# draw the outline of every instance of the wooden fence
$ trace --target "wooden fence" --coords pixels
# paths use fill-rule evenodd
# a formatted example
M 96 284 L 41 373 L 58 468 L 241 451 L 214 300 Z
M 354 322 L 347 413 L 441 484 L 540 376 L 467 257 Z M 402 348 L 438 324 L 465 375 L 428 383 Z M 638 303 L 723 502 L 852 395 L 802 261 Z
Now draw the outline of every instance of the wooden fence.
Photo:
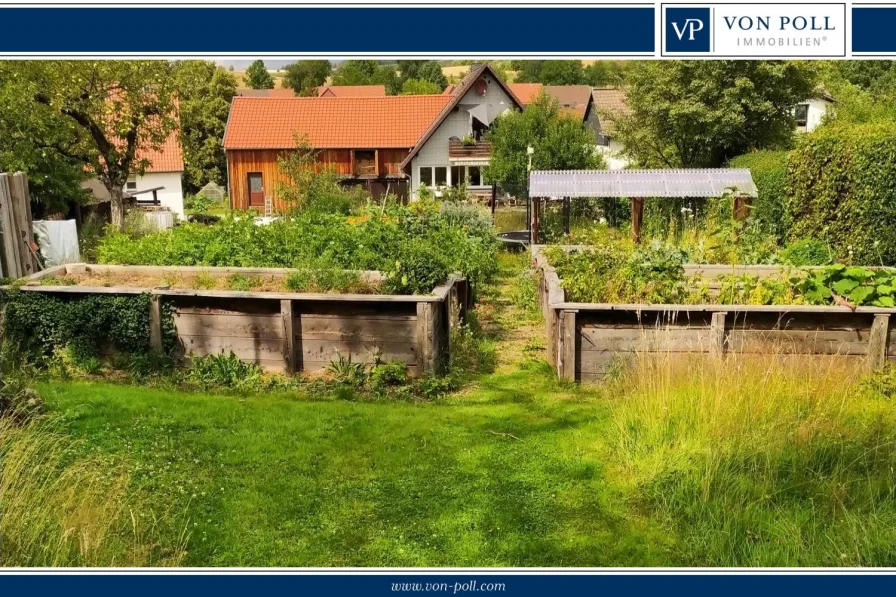
M 896 311 L 889 308 L 791 305 L 751 305 L 611 304 L 568 302 L 557 273 L 542 255 L 540 246 L 533 246 L 533 256 L 540 274 L 539 293 L 540 308 L 544 316 L 548 358 L 562 380 L 597 381 L 603 378 L 614 362 L 642 353 L 691 353 L 717 355 L 729 352 L 817 355 L 864 360 L 869 369 L 876 369 L 889 360 L 896 362 L 896 338 L 890 338 L 891 317 Z M 685 275 L 707 278 L 712 292 L 712 278 L 727 274 L 764 276 L 779 274 L 783 269 L 776 266 L 744 266 L 688 265 Z
M 176 275 L 184 278 L 200 275 L 286 276 L 290 270 L 275 268 L 232 268 L 112 266 L 81 264 L 56 266 L 29 277 L 20 290 L 73 298 L 90 294 L 130 295 L 148 293 L 151 297 L 150 337 L 153 348 L 162 349 L 162 302 L 172 308 L 181 354 L 196 356 L 234 353 L 244 361 L 254 363 L 269 371 L 290 373 L 321 370 L 340 355 L 364 363 L 400 361 L 407 364 L 410 376 L 440 372 L 448 360 L 450 352 L 450 329 L 464 319 L 470 300 L 470 293 L 466 278 L 453 276 L 429 295 L 328 294 L 151 288 L 66 286 L 40 285 L 43 277 L 85 273 Z M 379 272 L 365 272 L 370 277 L 380 276 Z
M 37 255 L 37 248 L 33 238 L 31 204 L 27 176 L 19 172 L 12 175 L 0 173 L 0 234 L 2 238 L 0 245 L 0 266 L 3 276 L 9 278 L 17 278 L 30 275 L 41 270 Z

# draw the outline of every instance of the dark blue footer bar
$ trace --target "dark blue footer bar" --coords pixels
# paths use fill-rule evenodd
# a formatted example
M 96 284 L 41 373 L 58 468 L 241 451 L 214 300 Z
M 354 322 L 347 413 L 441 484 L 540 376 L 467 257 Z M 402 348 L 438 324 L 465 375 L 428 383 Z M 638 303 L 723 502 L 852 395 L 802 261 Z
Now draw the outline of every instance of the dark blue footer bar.
M 814 597 L 841 597 L 847 594 L 889 594 L 896 585 L 896 577 L 883 574 L 809 575 L 735 574 L 687 575 L 657 574 L 640 576 L 627 574 L 607 575 L 555 574 L 485 574 L 460 572 L 451 574 L 415 575 L 381 574 L 336 574 L 324 573 L 316 575 L 252 574 L 227 573 L 219 575 L 174 574 L 137 576 L 132 574 L 92 575 L 4 576 L 0 581 L 5 593 L 11 595 L 127 595 L 137 597 L 195 597 L 206 593 L 221 597 L 252 595 L 351 595 L 372 596 L 408 594 L 455 595 L 489 594 L 522 596 L 565 595 L 601 595 L 630 597 L 668 595 L 723 595 L 727 597 L 771 597 L 810 594 Z
M 39 54 L 85 53 L 126 55 L 143 53 L 160 54 L 247 54 L 289 54 L 312 53 L 390 55 L 406 53 L 472 55 L 521 55 L 532 53 L 576 56 L 608 52 L 622 54 L 653 53 L 655 8 L 651 6 L 620 7 L 420 7 L 398 7 L 374 8 L 340 7 L 308 8 L 186 7 L 0 8 L 0 53 Z

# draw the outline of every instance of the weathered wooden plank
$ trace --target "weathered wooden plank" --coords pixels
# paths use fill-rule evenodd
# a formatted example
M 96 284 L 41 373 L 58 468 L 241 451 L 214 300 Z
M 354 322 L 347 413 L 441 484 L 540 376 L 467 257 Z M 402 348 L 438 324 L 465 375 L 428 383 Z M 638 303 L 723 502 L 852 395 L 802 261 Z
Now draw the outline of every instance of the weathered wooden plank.
M 712 319 L 710 333 L 710 351 L 712 354 L 719 355 L 723 354 L 725 350 L 726 328 L 726 313 L 722 312 L 717 312 L 712 314 Z
M 398 361 L 410 364 L 418 364 L 425 370 L 425 365 L 419 357 L 418 349 L 413 342 L 339 342 L 302 339 L 301 355 L 303 366 L 313 362 L 330 362 L 337 359 L 341 355 L 346 358 L 350 356 L 353 362 L 373 363 L 379 360 L 385 362 Z
M 3 247 L 3 264 L 4 274 L 10 278 L 21 278 L 26 273 L 22 270 L 14 216 L 12 209 L 12 199 L 8 175 L 0 172 L 0 233 L 2 233 Z
M 565 310 L 560 313 L 558 331 L 557 366 L 558 378 L 572 381 L 576 380 L 576 312 Z
M 665 312 L 674 313 L 715 312 L 722 311 L 732 313 L 778 313 L 782 314 L 797 313 L 816 313 L 875 314 L 879 313 L 890 314 L 896 313 L 896 309 L 877 307 L 859 307 L 852 309 L 848 307 L 832 306 L 798 305 L 733 305 L 711 304 L 692 305 L 672 304 L 629 304 L 595 303 L 562 302 L 552 305 L 558 309 L 565 309 L 583 312 L 619 311 L 624 312 Z
M 875 316 L 869 336 L 867 351 L 867 366 L 872 371 L 879 369 L 885 364 L 889 345 L 890 315 L 880 314 Z
M 162 315 L 160 297 L 151 297 L 150 304 L 149 324 L 150 330 L 150 346 L 152 350 L 161 353 L 163 350 Z
M 17 229 L 17 238 L 20 248 L 20 257 L 22 261 L 22 271 L 27 275 L 39 271 L 39 264 L 33 249 L 33 233 L 30 218 L 30 197 L 26 174 L 17 171 L 10 179 L 11 204 L 13 208 Z
M 210 313 L 192 313 L 178 310 L 175 314 L 175 324 L 179 334 L 204 336 L 227 336 L 249 338 L 282 339 L 281 314 L 257 314 L 232 312 Z
M 416 329 L 416 319 L 405 318 L 395 319 L 386 317 L 374 319 L 363 317 L 316 317 L 303 315 L 296 332 L 306 339 L 373 341 L 379 339 L 386 341 L 407 341 L 413 337 Z
M 615 363 L 630 358 L 631 353 L 615 353 L 609 352 L 582 352 L 580 356 L 579 371 L 579 379 L 583 381 L 603 378 Z
M 295 320 L 292 301 L 284 299 L 281 303 L 281 323 L 282 327 L 280 331 L 282 336 L 282 350 L 285 370 L 290 373 L 296 372 L 295 343 Z
M 594 351 L 601 352 L 711 352 L 715 340 L 712 330 L 708 328 L 617 328 L 619 327 L 607 328 L 584 324 L 580 330 L 582 352 Z
M 228 354 L 232 352 L 241 358 L 255 361 L 268 360 L 277 360 L 282 364 L 283 360 L 282 353 L 282 343 L 280 339 L 260 338 L 244 338 L 196 335 L 178 334 L 186 352 L 201 356 L 207 355 Z
M 778 352 L 794 354 L 863 355 L 867 354 L 870 331 L 860 330 L 851 332 L 845 331 L 778 330 L 732 330 L 727 331 L 727 346 L 729 351 L 747 353 L 774 353 Z

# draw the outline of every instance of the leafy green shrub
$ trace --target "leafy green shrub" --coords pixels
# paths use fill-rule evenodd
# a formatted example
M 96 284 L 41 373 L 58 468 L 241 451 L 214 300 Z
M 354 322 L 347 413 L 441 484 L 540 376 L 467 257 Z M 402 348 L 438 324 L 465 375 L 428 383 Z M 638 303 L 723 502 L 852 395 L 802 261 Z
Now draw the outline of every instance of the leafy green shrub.
M 858 263 L 896 264 L 896 124 L 873 124 L 844 127 L 825 126 L 803 136 L 790 157 L 787 211 L 790 239 L 816 238 L 829 243 L 837 259 Z
M 112 233 L 105 237 L 98 249 L 98 260 L 103 263 L 138 265 L 176 265 L 254 267 L 281 267 L 295 269 L 315 269 L 316 264 L 323 262 L 329 267 L 352 270 L 396 271 L 396 261 L 405 265 L 409 282 L 400 285 L 403 275 L 398 277 L 393 292 L 429 292 L 452 272 L 458 271 L 476 285 L 491 280 L 497 271 L 495 256 L 498 245 L 488 219 L 482 212 L 458 206 L 441 211 L 438 204 L 424 205 L 419 201 L 407 206 L 393 204 L 365 208 L 356 216 L 310 212 L 302 212 L 264 226 L 256 226 L 251 218 L 230 216 L 213 225 L 187 223 L 172 229 L 136 239 L 120 233 Z M 426 262 L 434 268 L 430 273 L 419 270 Z
M 329 373 L 339 382 L 350 386 L 359 387 L 363 386 L 367 379 L 367 374 L 366 365 L 361 362 L 353 362 L 351 355 L 345 356 L 340 353 L 327 365 L 326 370 Z
M 228 354 L 208 355 L 203 357 L 191 359 L 188 375 L 188 379 L 202 388 L 216 388 L 239 389 L 257 383 L 263 374 L 259 366 L 253 363 L 245 363 L 232 352 Z
M 874 270 L 862 267 L 848 267 L 842 264 L 835 264 L 827 267 L 809 270 L 804 277 L 793 277 L 792 282 L 799 292 L 813 304 L 839 304 L 842 299 L 855 306 L 896 307 L 896 269 L 884 269 Z
M 380 388 L 400 386 L 408 382 L 408 369 L 406 364 L 399 361 L 389 363 L 375 365 L 370 372 L 370 380 L 374 388 Z
M 766 150 L 752 152 L 732 159 L 729 163 L 730 168 L 744 168 L 749 169 L 758 191 L 758 197 L 754 199 L 750 216 L 761 222 L 763 229 L 770 230 L 780 238 L 787 233 L 784 222 L 787 199 L 786 191 L 788 152 Z
M 203 195 L 195 194 L 197 195 L 191 195 L 184 198 L 184 209 L 193 213 L 203 214 L 208 212 L 217 202 L 210 198 Z
M 615 246 L 595 246 L 592 250 L 567 252 L 558 247 L 547 249 L 545 255 L 556 269 L 568 298 L 573 301 L 607 303 L 677 303 L 685 299 L 686 293 L 683 264 L 685 260 L 682 251 L 658 243 L 648 248 L 641 248 L 631 252 Z
M 150 295 L 123 296 L 105 295 L 90 295 L 68 300 L 40 293 L 12 291 L 5 294 L 5 328 L 6 338 L 15 344 L 22 353 L 43 357 L 50 357 L 58 347 L 70 349 L 77 358 L 96 357 L 105 346 L 121 352 L 136 353 L 150 352 L 149 324 Z
M 452 271 L 445 251 L 438 246 L 419 239 L 413 239 L 401 245 L 394 265 L 386 272 L 387 277 L 384 284 L 384 289 L 387 293 L 398 294 L 429 294 L 439 284 L 445 280 Z
M 786 264 L 798 267 L 809 266 L 817 266 L 829 264 L 832 258 L 832 251 L 829 245 L 823 241 L 813 238 L 806 238 L 794 242 L 787 246 L 780 254 L 781 261 Z

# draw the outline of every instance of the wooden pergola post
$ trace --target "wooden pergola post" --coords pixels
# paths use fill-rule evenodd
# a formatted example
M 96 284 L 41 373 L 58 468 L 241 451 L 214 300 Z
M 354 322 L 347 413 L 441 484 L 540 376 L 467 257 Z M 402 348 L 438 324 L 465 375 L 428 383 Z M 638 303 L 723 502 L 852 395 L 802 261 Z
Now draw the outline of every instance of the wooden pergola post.
M 530 245 L 535 245 L 539 243 L 539 238 L 541 214 L 541 199 L 537 197 L 532 197 L 530 200 L 531 204 L 530 211 Z
M 733 218 L 737 221 L 744 221 L 749 217 L 752 206 L 752 197 L 744 194 L 735 194 L 733 198 Z
M 644 207 L 644 198 L 632 198 L 631 202 L 632 218 L 632 238 L 634 243 L 639 244 L 641 241 L 641 232 Z

